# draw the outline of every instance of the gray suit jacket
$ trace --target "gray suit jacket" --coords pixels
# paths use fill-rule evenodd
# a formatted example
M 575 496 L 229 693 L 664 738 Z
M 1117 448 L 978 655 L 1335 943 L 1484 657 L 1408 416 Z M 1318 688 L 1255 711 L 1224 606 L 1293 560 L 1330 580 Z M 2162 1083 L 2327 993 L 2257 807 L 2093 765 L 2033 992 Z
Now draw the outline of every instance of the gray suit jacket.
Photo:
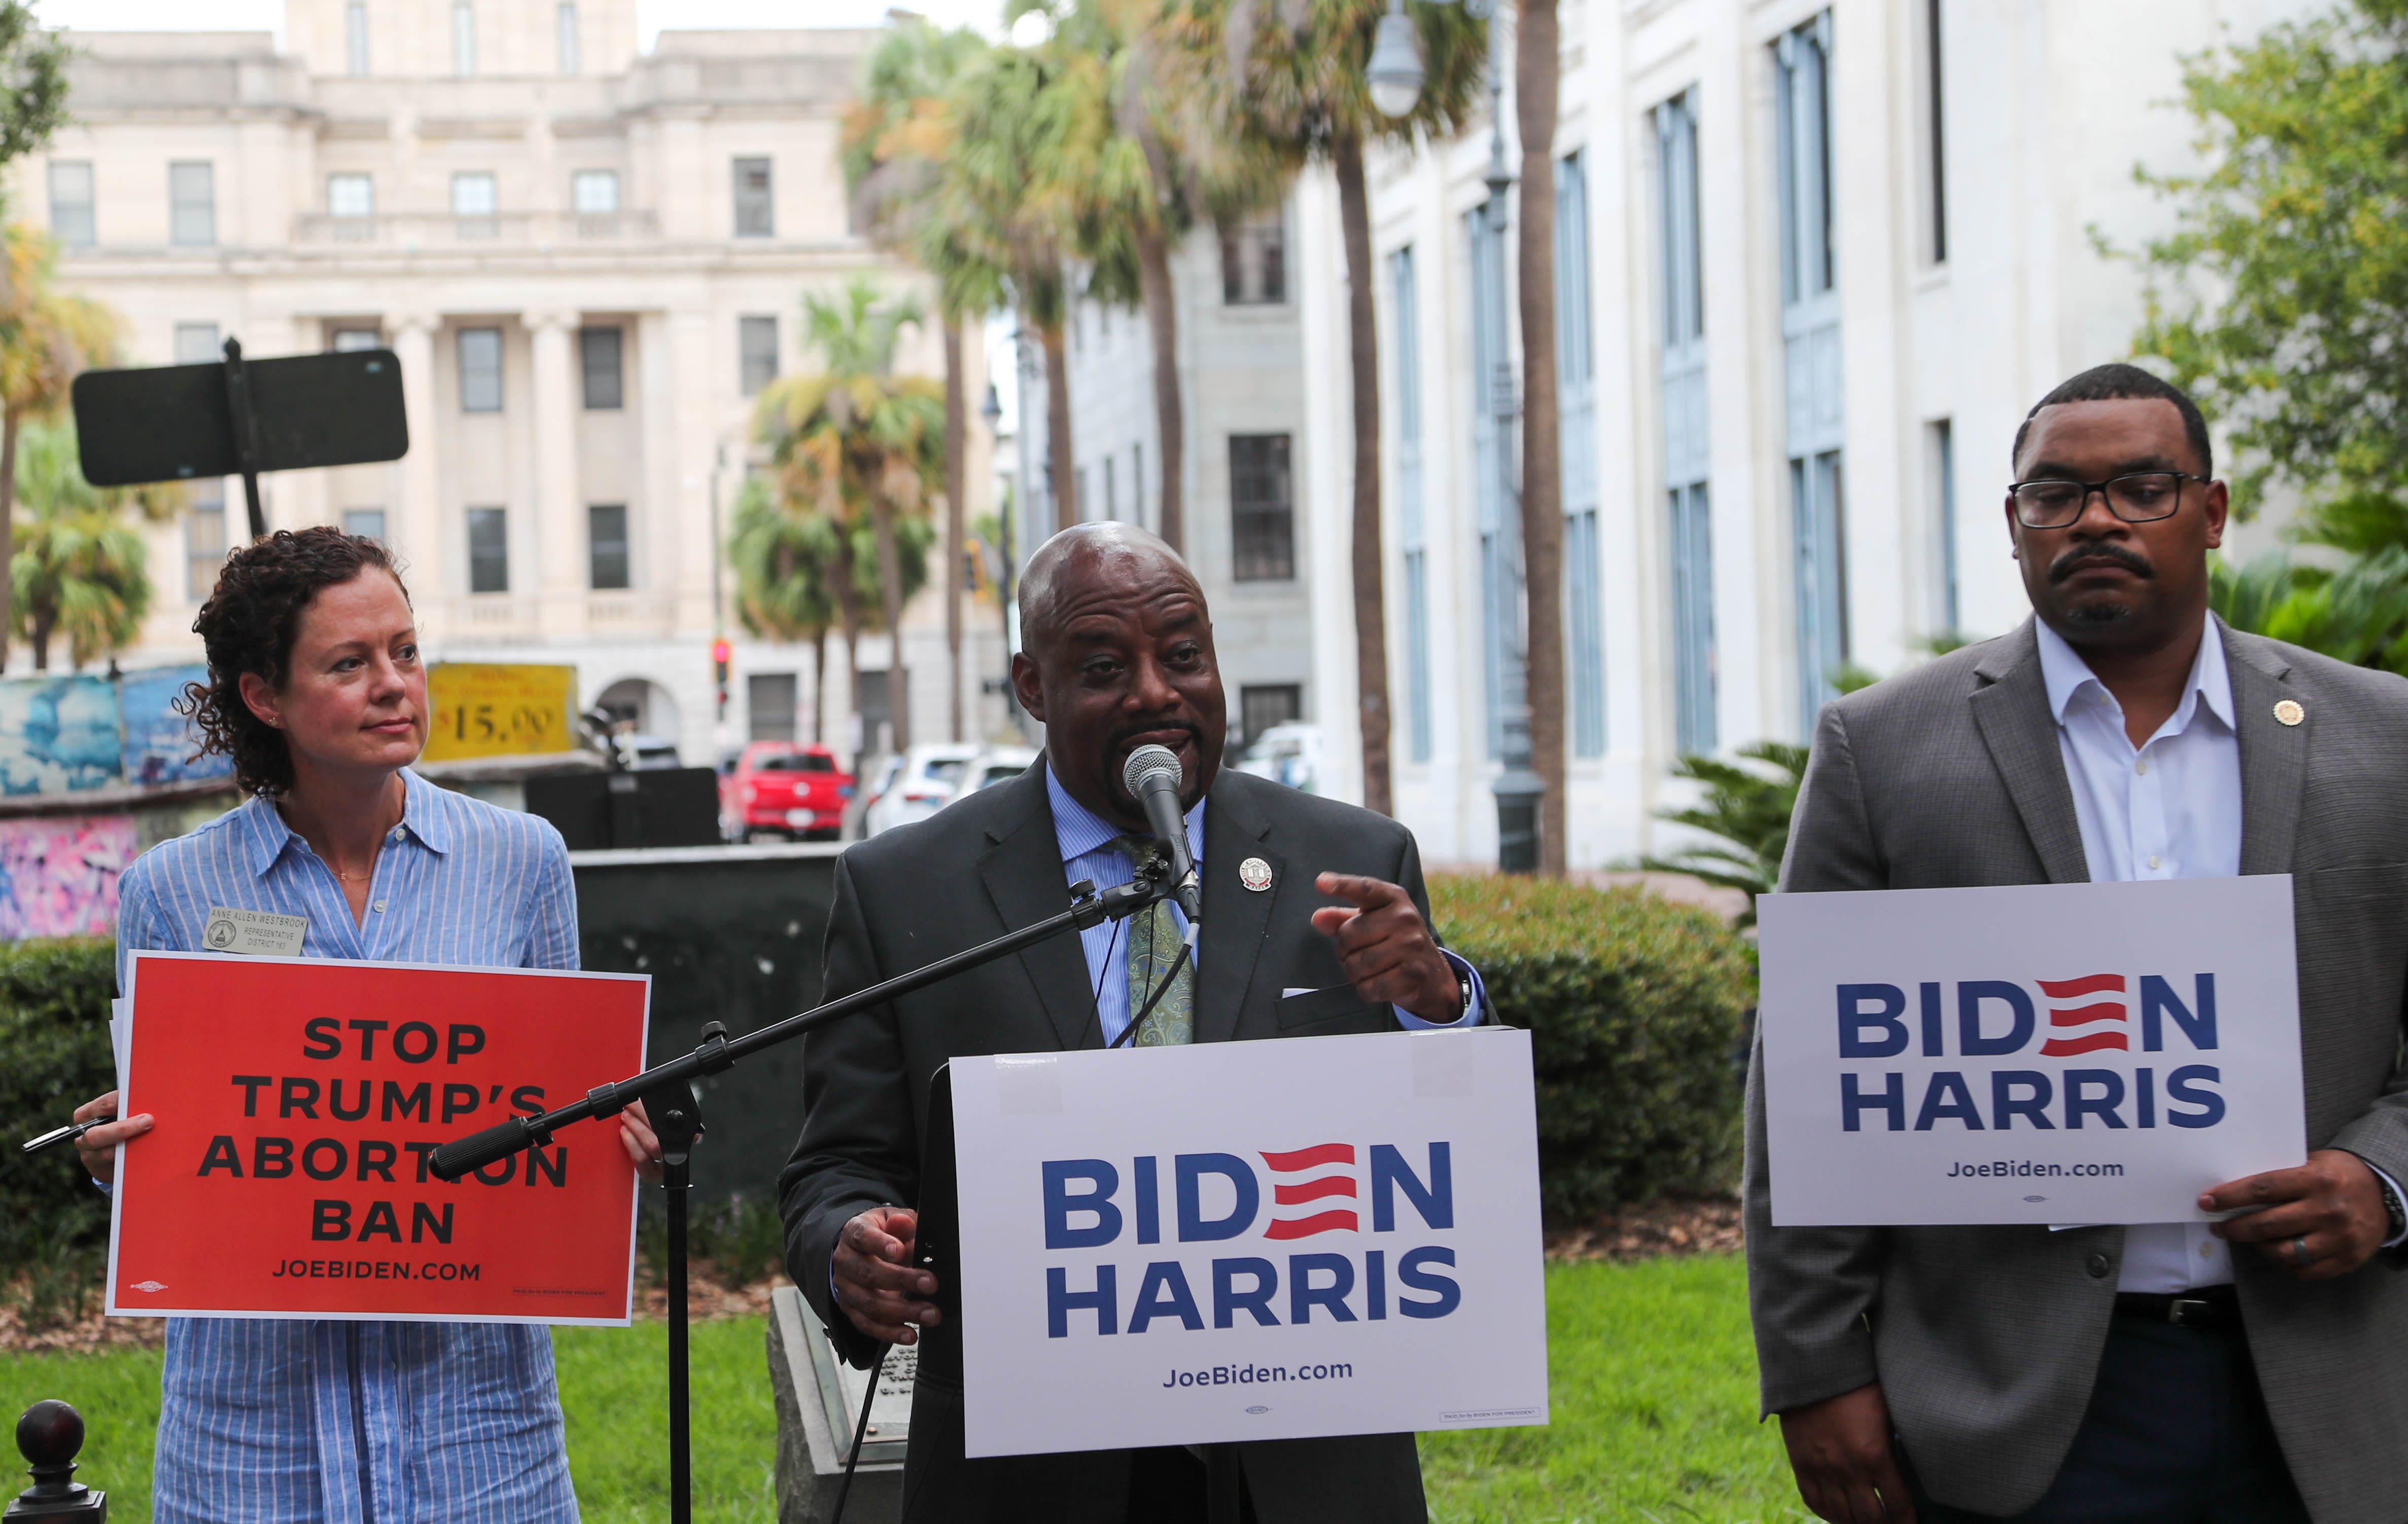
M 1745 1200 L 1751 1300 L 1766 1412 L 1791 1409 L 1880 1379 L 1907 1457 L 1936 1501 L 1993 1515 L 2014 1515 L 2035 1503 L 2060 1467 L 2086 1405 L 2109 1324 L 2125 1235 L 2121 1227 L 1772 1228 L 1759 1045 L 1750 1071 Z M 2346 1147 L 2401 1179 L 2408 1166 L 2408 1078 L 2401 1071 L 2403 1000 L 2408 986 L 2408 682 L 2216 624 L 2228 654 L 2238 723 L 2243 808 L 2243 875 L 2293 874 L 2308 1148 Z M 1842 699 L 1822 712 L 1782 872 L 1783 892 L 2086 882 L 2086 860 L 2030 622 L 2017 631 Z M 2233 1256 L 2244 1323 L 2276 1431 L 2316 1524 L 2397 1524 L 2408 1516 L 2408 1288 L 2393 1254 L 2341 1279 L 2302 1285 L 2244 1250 Z M 2286 728 L 2272 713 L 2284 698 L 2303 705 L 2305 722 Z
M 780 1181 L 789 1270 L 850 1360 L 864 1365 L 873 1346 L 829 1300 L 829 1261 L 843 1223 L 868 1206 L 917 1203 L 930 1077 L 951 1057 L 1101 1047 L 1096 1003 L 1078 937 L 1068 933 L 806 1036 L 802 1133 Z M 1332 942 L 1311 927 L 1319 871 L 1368 876 L 1402 885 L 1428 915 L 1418 854 L 1410 833 L 1393 820 L 1224 768 L 1210 792 L 1203 869 L 1204 915 L 1197 953 L 1194 1038 L 1207 1042 L 1397 1031 L 1392 1008 L 1365 1003 L 1351 989 Z M 826 945 L 824 998 L 834 1000 L 1070 907 L 1042 766 L 914 824 L 853 846 L 841 858 Z M 1128 1515 L 1129 1451 L 966 1460 L 959 1332 L 950 1321 L 929 1331 L 921 1346 L 905 1487 L 905 1518 L 959 1524 L 1117 1524 Z M 1405 1433 L 1215 1446 L 1215 1473 L 1241 1466 L 1262 1524 L 1411 1524 L 1426 1517 L 1413 1437 Z M 1243 890 L 1238 876 L 1246 859 L 1261 858 L 1273 873 L 1267 891 Z M 1287 988 L 1317 991 L 1283 1000 Z

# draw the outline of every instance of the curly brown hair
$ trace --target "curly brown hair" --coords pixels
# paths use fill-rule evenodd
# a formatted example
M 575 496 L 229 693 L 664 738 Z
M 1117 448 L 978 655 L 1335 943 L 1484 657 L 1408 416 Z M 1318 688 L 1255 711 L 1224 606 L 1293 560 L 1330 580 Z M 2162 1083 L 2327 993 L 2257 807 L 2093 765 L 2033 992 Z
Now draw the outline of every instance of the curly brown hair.
M 348 582 L 370 567 L 385 572 L 408 598 L 394 559 L 379 542 L 323 525 L 280 532 L 231 553 L 192 628 L 205 641 L 208 681 L 188 683 L 174 706 L 199 730 L 201 754 L 231 757 L 237 784 L 246 792 L 273 796 L 289 790 L 294 778 L 283 734 L 257 718 L 240 697 L 239 683 L 244 673 L 255 674 L 272 687 L 281 688 L 302 615 L 322 590 Z

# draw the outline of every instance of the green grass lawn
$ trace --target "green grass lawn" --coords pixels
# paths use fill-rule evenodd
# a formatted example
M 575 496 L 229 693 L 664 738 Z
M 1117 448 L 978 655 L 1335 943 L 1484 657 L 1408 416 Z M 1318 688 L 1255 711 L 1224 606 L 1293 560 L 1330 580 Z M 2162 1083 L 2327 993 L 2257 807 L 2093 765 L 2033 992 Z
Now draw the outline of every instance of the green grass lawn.
M 1548 1428 L 1468 1431 L 1424 1437 L 1421 1453 L 1435 1521 L 1508 1520 L 1530 1524 L 1655 1524 L 1670 1520 L 1803 1521 L 1773 1428 L 1754 1422 L 1755 1368 L 1746 1325 L 1743 1271 L 1735 1257 L 1550 1267 L 1548 1277 L 1553 1424 Z M 664 1327 L 642 1323 L 629 1330 L 562 1329 L 554 1332 L 571 1463 L 584 1517 L 594 1524 L 665 1517 Z M 774 1518 L 775 1420 L 767 1383 L 762 1320 L 750 1318 L 696 1326 L 693 1339 L 697 1520 L 755 1524 Z M 125 1350 L 95 1356 L 0 1354 L 0 1418 L 45 1396 L 74 1402 L 91 1426 L 79 1479 L 108 1490 L 112 1521 L 138 1524 L 149 1518 L 149 1467 L 158 1404 L 159 1355 Z

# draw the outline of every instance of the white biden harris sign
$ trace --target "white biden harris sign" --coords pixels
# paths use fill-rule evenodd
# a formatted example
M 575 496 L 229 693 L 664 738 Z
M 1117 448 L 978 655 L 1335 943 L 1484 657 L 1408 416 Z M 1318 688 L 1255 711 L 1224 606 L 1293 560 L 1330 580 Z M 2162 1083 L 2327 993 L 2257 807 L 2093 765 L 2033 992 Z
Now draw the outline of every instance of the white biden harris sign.
M 968 1454 L 979 1456 L 1545 1423 L 1548 1419 L 1544 1303 L 1530 1045 L 1526 1032 L 1489 1029 L 954 1060 L 953 1083 L 961 1211 L 961 1292 Z
M 2265 876 L 2219 879 L 1773 895 L 1760 899 L 1761 1028 L 1772 1219 L 1776 1225 L 2151 1223 L 2204 1219 L 2196 1197 L 2214 1184 L 2304 1161 L 2304 1131 L 2291 877 Z

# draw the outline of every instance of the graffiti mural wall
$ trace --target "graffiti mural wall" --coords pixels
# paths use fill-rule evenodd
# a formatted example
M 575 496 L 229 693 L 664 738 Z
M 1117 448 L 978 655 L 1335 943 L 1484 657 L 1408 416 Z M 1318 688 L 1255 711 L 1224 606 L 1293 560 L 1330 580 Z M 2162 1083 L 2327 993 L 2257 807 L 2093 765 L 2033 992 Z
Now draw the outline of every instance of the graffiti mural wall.
M 136 855 L 136 825 L 132 814 L 32 818 L 0 819 L 0 939 L 107 933 L 115 930 L 119 876 Z

